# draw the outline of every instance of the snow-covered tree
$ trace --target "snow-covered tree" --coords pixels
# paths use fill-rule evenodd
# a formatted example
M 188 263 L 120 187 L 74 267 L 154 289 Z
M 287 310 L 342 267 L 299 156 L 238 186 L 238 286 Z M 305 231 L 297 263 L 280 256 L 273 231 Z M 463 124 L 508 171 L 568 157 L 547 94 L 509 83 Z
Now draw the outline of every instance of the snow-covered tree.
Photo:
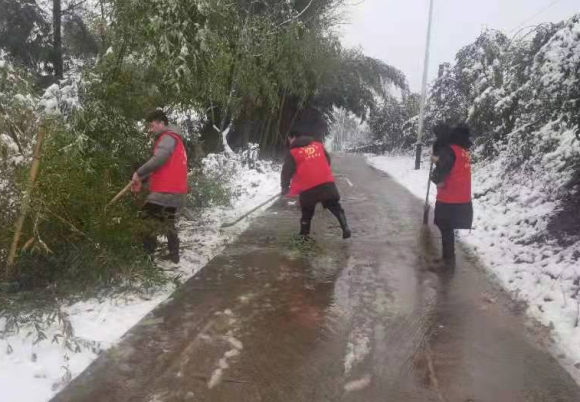
M 417 132 L 415 122 L 418 122 L 417 114 L 419 113 L 419 95 L 403 91 L 401 99 L 395 96 L 390 94 L 384 98 L 384 100 L 371 110 L 369 121 L 369 126 L 373 134 L 374 140 L 382 143 L 387 151 L 410 149 L 416 141 Z

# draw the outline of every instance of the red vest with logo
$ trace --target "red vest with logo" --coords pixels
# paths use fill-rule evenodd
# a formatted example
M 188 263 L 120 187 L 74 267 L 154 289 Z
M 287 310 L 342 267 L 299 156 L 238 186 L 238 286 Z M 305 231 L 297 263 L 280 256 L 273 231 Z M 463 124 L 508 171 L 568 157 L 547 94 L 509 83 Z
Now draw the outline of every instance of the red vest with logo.
M 294 148 L 290 151 L 296 163 L 296 171 L 292 179 L 289 196 L 296 196 L 303 192 L 311 189 L 323 184 L 334 182 L 334 179 L 330 165 L 326 157 L 324 147 L 322 143 L 315 141 L 306 146 Z
M 169 135 L 176 140 L 176 146 L 171 156 L 161 168 L 151 174 L 149 187 L 151 192 L 168 193 L 183 194 L 187 193 L 188 186 L 187 181 L 187 157 L 184 145 L 180 136 L 170 131 L 166 131 L 159 136 L 154 145 L 154 153 L 164 135 Z
M 437 200 L 444 203 L 455 204 L 467 203 L 472 201 L 471 166 L 470 153 L 466 150 L 456 145 L 450 145 L 456 157 L 455 163 L 450 173 L 443 183 L 443 186 L 438 187 Z

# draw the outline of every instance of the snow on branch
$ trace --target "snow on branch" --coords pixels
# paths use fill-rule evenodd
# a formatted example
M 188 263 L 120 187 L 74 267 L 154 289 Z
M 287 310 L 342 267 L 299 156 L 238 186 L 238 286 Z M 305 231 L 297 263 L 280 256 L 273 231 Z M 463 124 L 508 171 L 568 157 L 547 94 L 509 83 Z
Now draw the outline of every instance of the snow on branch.
M 227 141 L 227 137 L 229 133 L 231 128 L 231 123 L 223 132 L 215 125 L 213 125 L 213 127 L 222 137 L 222 142 L 224 149 L 225 153 L 229 156 L 235 155 L 234 154 L 234 153 Z

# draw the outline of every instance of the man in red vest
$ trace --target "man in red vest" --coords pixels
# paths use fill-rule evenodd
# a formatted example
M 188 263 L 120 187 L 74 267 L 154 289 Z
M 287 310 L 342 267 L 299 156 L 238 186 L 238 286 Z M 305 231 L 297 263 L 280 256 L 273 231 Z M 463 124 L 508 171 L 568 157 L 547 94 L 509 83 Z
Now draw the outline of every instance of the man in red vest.
M 430 179 L 437 185 L 437 200 L 435 210 L 435 223 L 440 229 L 442 236 L 442 244 L 443 260 L 451 267 L 455 266 L 455 229 L 472 229 L 473 215 L 471 180 L 471 162 L 469 150 L 471 146 L 469 126 L 461 124 L 451 129 L 439 126 L 437 131 L 438 137 L 434 149 L 433 159 L 435 163 L 435 168 Z
M 187 157 L 180 128 L 176 126 L 169 126 L 167 117 L 163 111 L 156 110 L 147 117 L 150 131 L 156 135 L 153 151 L 153 157 L 137 170 L 133 176 L 132 183 L 132 192 L 140 192 L 143 179 L 149 178 L 149 193 L 147 197 L 147 201 L 143 208 L 143 218 L 161 223 L 167 237 L 169 254 L 161 258 L 178 264 L 180 259 L 179 248 L 179 239 L 175 223 L 176 217 L 179 210 L 183 205 L 188 188 L 187 177 Z M 144 241 L 144 248 L 149 255 L 153 255 L 157 247 L 157 234 L 153 232 L 147 235 Z
M 310 234 L 311 222 L 315 212 L 316 205 L 320 203 L 336 217 L 342 229 L 344 239 L 351 238 L 351 233 L 344 211 L 340 203 L 340 196 L 333 177 L 330 164 L 330 158 L 322 143 L 299 131 L 291 133 L 289 138 L 290 150 L 287 156 L 282 170 L 281 179 L 282 194 L 292 197 L 299 196 L 300 204 L 302 211 L 300 235 L 306 239 Z

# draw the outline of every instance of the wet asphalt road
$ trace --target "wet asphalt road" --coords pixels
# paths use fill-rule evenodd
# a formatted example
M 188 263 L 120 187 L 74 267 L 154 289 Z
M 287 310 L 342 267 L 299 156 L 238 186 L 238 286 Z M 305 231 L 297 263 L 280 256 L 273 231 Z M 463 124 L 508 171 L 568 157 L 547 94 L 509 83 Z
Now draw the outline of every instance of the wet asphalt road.
M 543 334 L 525 321 L 520 307 L 488 281 L 472 257 L 460 254 L 455 272 L 438 269 L 431 263 L 438 250 L 437 230 L 430 234 L 421 229 L 422 203 L 384 174 L 369 168 L 361 158 L 343 157 L 336 162 L 337 179 L 355 237 L 346 243 L 340 238 L 338 226 L 326 211 L 318 210 L 313 231 L 319 248 L 300 252 L 290 237 L 298 228 L 298 208 L 282 201 L 257 218 L 246 233 L 186 284 L 171 299 L 148 316 L 125 336 L 120 344 L 102 356 L 52 402 L 172 402 L 191 401 L 232 402 L 314 402 L 339 401 L 368 402 L 383 401 L 404 402 L 580 402 L 580 389 L 567 372 L 542 348 Z

